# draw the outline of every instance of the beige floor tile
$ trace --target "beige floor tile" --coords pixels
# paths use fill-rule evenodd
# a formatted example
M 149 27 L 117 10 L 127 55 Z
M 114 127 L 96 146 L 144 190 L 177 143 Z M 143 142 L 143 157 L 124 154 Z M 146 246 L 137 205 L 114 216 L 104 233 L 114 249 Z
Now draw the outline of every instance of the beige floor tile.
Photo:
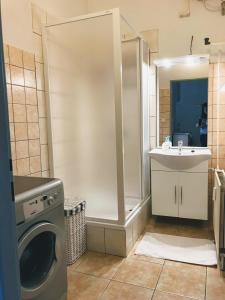
M 225 298 L 225 275 L 223 275 L 215 268 L 207 268 L 207 276 L 206 295 L 206 300 L 224 300 Z
M 157 291 L 160 291 L 177 294 L 183 296 L 198 299 L 204 299 L 205 295 L 206 272 L 206 268 L 204 267 L 180 263 L 176 262 L 166 261 L 163 268 L 157 287 Z
M 156 286 L 160 273 L 162 269 L 162 265 L 139 260 L 139 261 L 129 258 L 124 261 L 124 262 L 120 267 L 113 279 L 118 281 L 132 284 L 148 288 L 154 289 Z
M 86 256 L 88 252 L 87 252 L 84 254 L 77 260 L 71 265 L 70 264 L 67 268 L 67 273 L 73 272 L 76 271 L 77 267 L 79 266 Z
M 100 299 L 100 297 L 109 283 L 109 280 L 103 279 L 104 278 L 99 278 L 85 274 L 74 272 L 72 274 L 72 272 L 68 274 L 68 291 L 67 300 L 95 300 Z
M 179 235 L 179 231 L 181 227 L 180 220 L 176 218 L 173 219 L 173 218 L 152 217 L 147 225 L 145 229 L 147 232 L 151 232 L 158 233 L 173 235 Z
M 143 255 L 139 255 L 133 254 L 129 256 L 132 259 L 134 259 L 138 261 L 145 261 L 153 263 L 157 263 L 163 265 L 164 263 L 164 259 L 157 258 Z
M 113 300 L 117 299 L 122 300 L 149 300 L 151 299 L 153 294 L 153 290 L 133 285 L 114 281 L 111 281 L 109 285 L 106 289 L 102 297 L 101 296 L 101 300 Z
M 117 256 L 101 254 L 102 253 L 88 252 L 82 259 L 82 263 L 78 266 L 77 271 L 83 273 L 89 274 L 105 278 L 110 279 L 112 278 L 118 269 L 121 264 L 123 260 L 123 258 Z
M 207 239 L 209 238 L 209 232 L 208 227 L 204 226 L 202 226 L 197 224 L 195 225 L 185 225 L 181 226 L 179 235 L 181 236 L 188 237 L 198 238 Z
M 153 296 L 152 300 L 191 300 L 191 298 L 189 298 L 174 294 L 172 294 L 161 292 L 156 291 Z

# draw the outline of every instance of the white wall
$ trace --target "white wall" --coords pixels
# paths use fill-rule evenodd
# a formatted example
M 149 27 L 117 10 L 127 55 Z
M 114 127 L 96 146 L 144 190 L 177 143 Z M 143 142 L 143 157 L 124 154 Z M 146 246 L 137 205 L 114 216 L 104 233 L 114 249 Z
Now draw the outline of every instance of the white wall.
M 83 14 L 87 12 L 87 4 L 88 6 L 87 0 L 32 0 L 33 4 L 34 3 L 40 7 L 48 11 L 48 13 L 54 16 L 59 17 L 71 17 Z
M 31 52 L 34 52 L 32 38 L 32 25 L 31 6 L 31 2 L 33 2 L 43 9 L 47 10 L 51 14 L 60 17 L 70 17 L 86 13 L 87 9 L 87 0 L 32 0 L 1 0 L 2 12 L 3 34 L 4 42 L 6 43 Z
M 203 45 L 203 38 L 208 36 L 212 38 L 213 41 L 225 41 L 225 16 L 221 16 L 219 11 L 215 13 L 207 11 L 204 7 L 202 3 L 196 0 L 191 0 L 191 16 L 187 18 L 179 18 L 179 13 L 185 10 L 185 0 L 106 0 L 88 0 L 88 11 L 90 12 L 108 9 L 116 7 L 120 8 L 122 13 L 133 26 L 140 31 L 151 29 L 159 29 L 159 48 L 161 57 L 170 56 L 177 56 L 189 54 L 189 48 L 191 36 L 194 35 L 193 53 L 205 53 L 206 49 Z M 217 2 L 221 1 L 215 0 Z
M 32 26 L 31 9 L 29 0 L 1 0 L 2 12 L 2 16 L 3 38 L 5 43 L 9 44 L 28 51 L 33 52 L 32 37 Z

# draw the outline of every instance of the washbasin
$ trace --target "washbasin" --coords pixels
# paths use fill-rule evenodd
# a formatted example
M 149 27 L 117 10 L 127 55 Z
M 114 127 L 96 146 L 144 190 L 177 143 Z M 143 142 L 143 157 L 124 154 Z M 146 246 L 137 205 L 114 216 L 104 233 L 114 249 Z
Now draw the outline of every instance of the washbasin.
M 208 161 L 211 157 L 211 151 L 207 148 L 185 147 L 183 147 L 181 152 L 180 153 L 177 147 L 173 147 L 169 149 L 167 149 L 157 148 L 150 151 L 149 154 L 151 158 L 157 161 L 162 165 L 168 168 L 177 170 L 186 169 L 190 169 L 204 161 Z

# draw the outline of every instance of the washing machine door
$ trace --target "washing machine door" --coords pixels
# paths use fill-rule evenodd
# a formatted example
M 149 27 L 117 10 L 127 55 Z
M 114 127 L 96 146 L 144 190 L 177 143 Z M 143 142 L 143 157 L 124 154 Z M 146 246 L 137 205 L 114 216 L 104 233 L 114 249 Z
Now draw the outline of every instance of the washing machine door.
M 64 241 L 63 234 L 59 228 L 53 224 L 49 223 L 39 223 L 34 226 L 27 231 L 19 242 L 18 252 L 19 252 L 20 275 L 21 285 L 22 299 L 32 299 L 42 293 L 47 287 L 52 280 L 54 280 L 55 274 L 57 273 L 59 266 L 62 262 L 62 258 L 64 249 Z

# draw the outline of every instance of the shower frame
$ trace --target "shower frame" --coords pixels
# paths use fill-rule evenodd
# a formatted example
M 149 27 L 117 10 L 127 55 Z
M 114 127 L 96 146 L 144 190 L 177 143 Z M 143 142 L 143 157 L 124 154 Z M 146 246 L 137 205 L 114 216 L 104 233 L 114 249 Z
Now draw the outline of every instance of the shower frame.
M 144 195 L 145 191 L 144 182 L 144 163 L 143 158 L 144 154 L 143 147 L 143 114 L 142 91 L 142 64 L 143 58 L 142 51 L 144 42 L 141 36 L 127 21 L 120 13 L 118 8 L 112 9 L 71 18 L 63 19 L 58 22 L 45 25 L 42 26 L 43 40 L 44 67 L 45 71 L 47 91 L 49 91 L 49 69 L 48 58 L 47 35 L 47 29 L 51 27 L 63 25 L 69 23 L 79 22 L 83 20 L 97 18 L 108 15 L 112 15 L 113 40 L 114 76 L 114 89 L 115 95 L 114 99 L 115 111 L 115 121 L 116 129 L 115 127 L 116 145 L 117 187 L 117 197 L 118 219 L 116 220 L 92 217 L 87 217 L 88 221 L 93 222 L 98 222 L 106 225 L 113 224 L 118 226 L 128 224 L 131 217 L 135 215 L 137 208 L 142 206 L 142 204 L 150 199 L 150 194 Z M 133 211 L 126 215 L 125 208 L 124 179 L 124 173 L 123 128 L 123 98 L 122 93 L 123 89 L 122 82 L 122 51 L 121 28 L 121 18 L 127 24 L 136 36 L 135 39 L 139 39 L 139 45 L 138 76 L 140 79 L 139 88 L 140 110 L 140 123 L 141 161 L 141 197 L 140 201 Z M 52 138 L 51 117 L 49 117 L 47 122 L 48 130 L 49 153 L 50 175 L 54 176 L 54 171 L 53 143 Z M 51 116 L 51 112 L 50 101 L 51 97 L 50 93 L 47 93 L 47 111 L 49 116 Z

